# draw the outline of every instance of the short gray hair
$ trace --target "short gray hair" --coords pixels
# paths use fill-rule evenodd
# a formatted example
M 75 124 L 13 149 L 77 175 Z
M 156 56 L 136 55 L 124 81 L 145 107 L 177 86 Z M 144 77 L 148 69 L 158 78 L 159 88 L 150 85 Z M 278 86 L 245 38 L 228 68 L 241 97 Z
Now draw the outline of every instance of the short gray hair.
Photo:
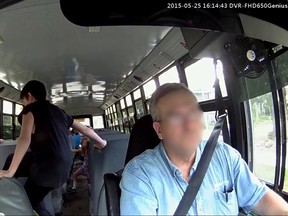
M 181 83 L 167 83 L 156 89 L 156 90 L 152 95 L 151 99 L 150 100 L 150 108 L 149 106 L 151 116 L 152 116 L 153 121 L 159 121 L 159 115 L 157 111 L 157 105 L 160 99 L 164 97 L 169 94 L 179 91 L 182 91 L 191 94 L 191 95 L 196 102 L 197 102 L 197 99 L 193 93 L 185 84 Z

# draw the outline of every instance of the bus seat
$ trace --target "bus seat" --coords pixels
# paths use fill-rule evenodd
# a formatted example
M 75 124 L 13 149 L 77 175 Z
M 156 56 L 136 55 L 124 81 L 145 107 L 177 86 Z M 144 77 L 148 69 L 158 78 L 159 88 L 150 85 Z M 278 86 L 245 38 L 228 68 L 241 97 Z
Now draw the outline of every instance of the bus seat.
M 121 132 L 114 130 L 105 130 L 103 131 L 95 131 L 97 134 L 101 136 L 101 135 L 106 134 L 120 134 Z
M 139 155 L 148 149 L 152 149 L 156 147 L 160 142 L 160 140 L 153 127 L 153 122 L 152 117 L 150 114 L 140 118 L 134 125 L 131 132 L 130 137 L 128 148 L 125 161 L 125 165 L 132 159 L 138 155 Z
M 5 163 L 6 159 L 10 154 L 14 153 L 16 145 L 16 141 L 5 141 L 4 143 L 0 144 L 0 169 L 2 169 Z
M 53 205 L 51 193 L 50 191 L 43 199 L 40 203 L 37 210 L 36 208 L 36 210 L 39 214 L 40 215 L 55 215 L 54 207 Z M 19 177 L 18 180 L 24 187 L 25 182 L 27 181 L 28 177 Z
M 125 165 L 132 159 L 138 155 L 144 152 L 145 150 L 154 148 L 161 142 L 157 135 L 153 127 L 153 121 L 151 115 L 146 115 L 138 120 L 133 127 L 131 132 L 125 161 Z M 107 214 L 112 216 L 116 215 L 120 215 L 120 195 L 121 193 L 119 185 L 121 178 L 121 171 L 115 173 L 109 173 L 105 174 L 104 178 L 105 192 L 106 196 Z
M 0 146 L 0 169 L 2 169 L 6 160 L 7 157 L 12 153 L 14 153 L 16 145 L 16 141 L 14 140 L 12 141 L 6 141 L 2 144 Z M 41 212 L 42 211 L 44 211 L 48 213 L 46 214 L 54 215 L 54 209 L 52 205 L 52 200 L 50 192 L 43 200 L 40 205 Z M 20 177 L 19 176 L 18 181 L 21 185 L 24 185 L 27 179 L 27 177 Z
M 107 141 L 120 137 L 124 137 L 128 135 L 129 134 L 123 133 L 107 133 L 105 134 L 99 134 L 99 136 L 103 139 L 107 140 Z
M 34 215 L 34 212 L 24 188 L 20 182 L 15 178 L 1 178 L 0 181 L 0 215 Z
M 121 178 L 122 177 L 118 175 L 113 173 L 109 173 L 104 175 L 105 189 L 106 199 L 107 211 L 107 215 L 120 215 L 120 199 L 115 198 L 118 197 L 120 198 L 121 192 L 119 185 Z M 113 196 L 110 195 L 113 194 Z
M 93 161 L 94 153 L 95 149 L 93 145 L 89 145 L 88 156 L 88 163 L 89 181 L 90 183 L 94 181 L 93 180 L 92 178 L 94 175 L 95 170 L 95 166 Z M 119 133 L 111 133 L 113 134 L 98 135 L 102 138 L 105 139 L 108 143 L 109 145 L 109 141 L 114 140 L 121 139 L 125 139 L 129 140 L 129 134 Z M 127 150 L 127 145 L 126 148 Z
M 129 138 L 129 134 L 119 134 L 117 138 L 117 136 L 112 139 L 107 138 L 108 144 L 104 149 L 100 151 L 92 147 L 90 148 L 91 152 L 89 152 L 90 159 L 88 159 L 88 166 L 90 178 L 91 190 L 91 207 L 93 215 L 103 215 L 107 214 L 102 210 L 104 209 L 106 212 L 106 202 L 102 205 L 103 202 L 100 202 L 100 197 L 101 191 L 103 191 L 102 187 L 104 187 L 104 181 L 103 177 L 105 173 L 114 172 L 118 170 L 123 168 L 125 160 L 125 157 L 127 150 Z M 104 201 L 106 199 L 104 193 Z

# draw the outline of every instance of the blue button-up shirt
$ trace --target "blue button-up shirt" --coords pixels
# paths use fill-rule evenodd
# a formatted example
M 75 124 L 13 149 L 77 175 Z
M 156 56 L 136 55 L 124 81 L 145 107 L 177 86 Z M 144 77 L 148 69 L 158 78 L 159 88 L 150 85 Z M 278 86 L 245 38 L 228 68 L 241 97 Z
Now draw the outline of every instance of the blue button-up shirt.
M 121 196 L 120 205 L 121 215 L 173 215 L 188 185 L 182 176 L 181 172 L 169 159 L 161 142 L 157 147 L 151 150 L 147 150 L 142 154 L 136 157 L 128 163 L 124 170 L 122 179 L 120 184 L 121 190 Z M 217 144 L 217 145 L 206 174 L 194 202 L 187 215 L 238 215 L 239 207 L 243 208 L 246 213 L 250 212 L 255 204 L 262 198 L 269 188 L 259 181 L 250 171 L 246 163 L 241 157 L 238 151 L 223 142 Z M 202 141 L 197 148 L 195 161 L 190 171 L 190 179 L 196 169 L 205 146 L 206 141 Z M 225 195 L 225 188 L 228 193 Z

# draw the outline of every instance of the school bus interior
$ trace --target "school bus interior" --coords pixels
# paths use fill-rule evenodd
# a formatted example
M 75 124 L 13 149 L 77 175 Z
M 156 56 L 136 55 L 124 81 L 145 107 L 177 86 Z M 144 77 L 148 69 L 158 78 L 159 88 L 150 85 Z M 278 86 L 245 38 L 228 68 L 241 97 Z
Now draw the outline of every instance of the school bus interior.
M 107 3 L 102 3 L 97 7 L 77 2 L 77 5 L 69 1 L 49 0 L 26 0 L 22 1 L 4 1 L 0 6 L 0 85 L 0 137 L 5 140 L 0 146 L 0 170 L 8 154 L 14 151 L 21 127 L 16 118 L 23 108 L 19 98 L 20 91 L 27 81 L 34 79 L 44 82 L 48 90 L 47 100 L 63 109 L 77 120 L 93 127 L 100 136 L 108 141 L 108 145 L 102 152 L 90 147 L 89 152 L 89 186 L 82 180 L 80 192 L 73 194 L 61 191 L 61 210 L 57 211 L 53 207 L 53 193 L 45 199 L 47 211 L 65 215 L 81 214 L 100 215 L 107 214 L 103 174 L 116 172 L 124 168 L 126 155 L 131 131 L 136 120 L 149 114 L 149 99 L 156 88 L 165 83 L 178 82 L 186 84 L 196 96 L 204 113 L 205 129 L 204 137 L 208 138 L 214 126 L 217 107 L 215 103 L 214 81 L 216 74 L 220 81 L 220 85 L 228 117 L 228 126 L 224 128 L 220 138 L 238 150 L 256 176 L 288 201 L 288 164 L 287 160 L 288 78 L 288 28 L 287 23 L 280 22 L 285 10 L 280 9 L 278 18 L 267 16 L 255 11 L 228 10 L 167 10 L 157 13 L 163 5 L 150 7 L 142 2 L 147 15 L 116 4 L 108 14 Z

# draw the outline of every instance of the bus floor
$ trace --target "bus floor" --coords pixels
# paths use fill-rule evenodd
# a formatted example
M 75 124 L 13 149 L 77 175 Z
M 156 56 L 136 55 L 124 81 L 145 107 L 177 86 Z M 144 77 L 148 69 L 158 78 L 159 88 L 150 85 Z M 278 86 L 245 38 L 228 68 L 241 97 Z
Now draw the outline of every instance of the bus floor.
M 66 192 L 63 196 L 63 202 L 64 200 L 63 207 L 63 212 L 62 216 L 75 215 L 90 215 L 89 210 L 89 202 L 88 185 L 85 177 L 78 178 L 77 187 L 77 191 L 74 193 Z

